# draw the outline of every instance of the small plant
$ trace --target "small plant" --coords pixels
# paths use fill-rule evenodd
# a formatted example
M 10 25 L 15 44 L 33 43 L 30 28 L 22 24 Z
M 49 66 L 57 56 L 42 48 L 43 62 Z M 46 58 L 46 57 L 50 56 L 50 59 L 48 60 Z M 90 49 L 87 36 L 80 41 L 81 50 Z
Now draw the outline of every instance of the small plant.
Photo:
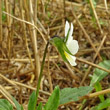
M 34 90 L 30 97 L 28 105 L 28 110 L 57 110 L 59 106 L 73 101 L 78 101 L 80 97 L 81 97 L 87 94 L 92 91 L 93 87 L 91 86 L 82 87 L 78 88 L 65 88 L 61 90 L 60 90 L 58 86 L 56 86 L 52 94 L 49 98 L 47 103 L 44 106 L 42 103 L 38 103 L 38 98 L 40 86 L 43 70 L 44 65 L 45 61 L 46 54 L 48 46 L 50 43 L 54 45 L 58 50 L 64 61 L 69 62 L 72 66 L 76 66 L 76 57 L 72 55 L 74 55 L 78 52 L 79 46 L 77 41 L 75 39 L 74 41 L 72 36 L 73 30 L 73 25 L 71 22 L 71 28 L 66 20 L 65 31 L 65 36 L 66 37 L 62 38 L 55 36 L 49 40 L 47 44 L 45 49 L 42 63 L 39 77 L 37 87 L 35 92 Z M 11 104 L 6 100 L 4 99 L 0 99 L 0 110 L 13 110 L 13 108 Z M 16 98 L 12 98 L 17 110 L 23 110 L 23 107 L 14 99 Z M 38 104 L 38 106 L 36 105 Z
M 108 75 L 108 72 L 106 72 L 97 68 L 95 68 L 95 70 L 93 74 L 91 79 L 90 86 L 95 88 L 96 92 L 102 91 L 102 86 L 100 82 L 102 80 Z M 91 110 L 102 110 L 109 107 L 110 105 L 110 98 L 106 98 L 106 100 L 103 94 L 99 95 L 101 94 L 98 95 L 100 101 L 99 104 L 91 108 Z M 103 61 L 98 64 L 98 65 L 104 68 L 109 69 L 110 69 L 110 60 L 105 60 Z M 88 100 L 83 100 L 83 104 L 82 106 L 84 105 L 84 103 Z M 84 107 L 81 107 L 80 110 L 82 110 L 82 108 Z M 106 93 L 108 92 L 107 90 Z
M 63 39 L 59 37 L 56 36 L 49 41 L 56 46 L 58 50 L 64 61 L 69 62 L 72 66 L 76 66 L 76 61 L 75 63 L 76 57 L 72 55 L 74 55 L 78 52 L 79 46 L 77 41 L 75 40 L 73 40 L 73 35 L 72 37 L 73 31 L 73 25 L 71 22 L 71 27 L 69 27 L 69 23 L 66 21 L 65 30 L 65 38 Z
M 94 87 L 96 91 L 96 92 L 101 91 L 102 91 L 102 86 L 100 82 L 102 79 L 103 81 L 103 77 L 104 79 L 108 74 L 108 72 L 103 71 L 97 68 L 96 68 L 93 74 L 90 84 L 90 86 L 94 86 Z M 110 105 L 110 98 L 106 98 L 105 100 L 104 95 L 100 95 L 98 96 L 100 100 L 100 102 L 97 106 L 93 107 L 94 109 L 98 110 L 102 110 L 109 107 Z M 105 69 L 110 69 L 110 60 L 105 60 L 101 62 L 98 64 L 102 67 L 107 68 Z

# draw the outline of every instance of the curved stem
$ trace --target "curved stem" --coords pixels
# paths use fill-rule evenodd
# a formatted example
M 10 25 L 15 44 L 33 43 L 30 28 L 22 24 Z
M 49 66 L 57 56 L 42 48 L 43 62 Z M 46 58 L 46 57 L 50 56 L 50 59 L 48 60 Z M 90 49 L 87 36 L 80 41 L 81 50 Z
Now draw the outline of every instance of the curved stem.
M 43 59 L 41 66 L 40 73 L 37 86 L 36 91 L 36 105 L 37 103 L 39 92 L 41 80 L 43 71 L 45 61 L 47 49 L 49 44 L 49 41 L 48 41 L 45 48 Z M 35 106 L 34 108 L 36 108 Z

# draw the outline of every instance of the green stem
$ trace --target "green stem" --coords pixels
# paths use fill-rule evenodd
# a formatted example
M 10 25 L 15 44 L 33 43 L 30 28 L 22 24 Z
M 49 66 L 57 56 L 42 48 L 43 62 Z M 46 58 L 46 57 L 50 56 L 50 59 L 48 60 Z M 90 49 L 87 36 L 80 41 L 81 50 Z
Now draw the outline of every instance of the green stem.
M 49 41 L 48 41 L 45 48 L 43 59 L 41 66 L 40 73 L 37 86 L 36 93 L 36 105 L 37 103 L 39 92 L 41 80 L 43 71 L 45 61 L 47 49 L 49 44 Z M 35 106 L 34 108 L 36 108 Z

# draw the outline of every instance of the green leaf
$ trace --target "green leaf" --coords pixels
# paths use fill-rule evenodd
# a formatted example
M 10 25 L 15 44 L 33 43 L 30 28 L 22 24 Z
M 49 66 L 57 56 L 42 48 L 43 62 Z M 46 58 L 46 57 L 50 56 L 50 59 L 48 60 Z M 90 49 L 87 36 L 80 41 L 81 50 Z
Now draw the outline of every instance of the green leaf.
M 56 86 L 52 94 L 49 98 L 48 101 L 44 107 L 44 110 L 57 110 L 59 104 L 59 100 L 60 92 L 58 85 L 57 88 Z
M 35 110 L 35 108 L 34 108 L 36 105 L 36 92 L 34 90 L 29 99 L 28 107 L 28 110 Z
M 2 21 L 5 21 L 6 19 L 6 14 L 2 13 Z M 3 11 L 7 10 L 5 9 L 5 5 L 3 1 L 2 2 L 2 11 Z
M 62 57 L 63 60 L 66 61 L 67 61 L 67 60 L 64 54 L 64 46 L 65 48 L 64 44 L 65 46 L 64 39 L 62 39 L 59 37 L 56 36 L 50 40 L 50 44 L 51 43 L 57 48 L 59 52 Z
M 37 110 L 42 110 L 42 103 L 40 103 L 37 108 Z
M 101 85 L 98 81 L 94 86 L 96 90 L 96 92 L 103 90 L 102 89 Z M 104 95 L 100 95 L 97 97 L 99 97 L 101 102 L 105 101 L 104 100 Z
M 13 110 L 13 106 L 10 104 L 8 100 L 4 99 L 0 99 L 0 110 Z
M 94 6 L 95 8 L 97 4 L 97 0 L 92 0 L 92 2 Z
M 83 107 L 87 101 L 87 99 L 84 99 L 82 102 L 80 107 L 79 110 L 82 110 L 83 108 Z
M 51 17 L 51 13 L 49 12 L 47 12 L 48 17 L 50 18 Z
M 93 87 L 87 86 L 86 87 L 72 88 L 65 88 L 61 90 L 60 95 L 60 104 L 64 104 L 72 101 L 77 101 L 80 99 L 78 98 L 87 94 L 91 91 L 92 91 Z
M 23 106 L 21 104 L 21 110 L 24 110 Z
M 23 108 L 13 96 L 12 98 L 17 110 L 23 110 Z
M 94 24 L 96 23 L 96 19 L 93 12 L 93 10 L 90 6 L 90 15 L 92 16 L 92 20 Z M 95 9 L 98 1 L 96 0 L 95 0 L 92 0 L 92 2 Z M 87 1 L 90 5 L 90 0 L 86 0 L 86 3 Z
M 101 103 L 97 106 L 96 105 L 95 110 L 102 110 L 110 106 L 110 99 L 106 99 L 105 101 Z
M 90 86 L 92 86 L 96 83 L 100 81 L 109 74 L 107 73 L 109 72 L 106 72 L 100 69 L 96 68 L 93 74 L 90 84 Z M 104 61 L 100 63 L 99 62 L 99 66 L 100 66 L 106 69 L 110 69 L 110 60 L 106 60 Z
M 69 51 L 69 50 L 66 45 L 66 42 L 63 41 L 66 40 L 57 36 L 55 36 L 50 40 L 50 44 L 51 43 L 57 48 L 59 52 L 62 57 L 63 60 L 67 62 L 68 62 L 65 56 L 64 51 L 65 51 L 71 55 L 73 54 Z

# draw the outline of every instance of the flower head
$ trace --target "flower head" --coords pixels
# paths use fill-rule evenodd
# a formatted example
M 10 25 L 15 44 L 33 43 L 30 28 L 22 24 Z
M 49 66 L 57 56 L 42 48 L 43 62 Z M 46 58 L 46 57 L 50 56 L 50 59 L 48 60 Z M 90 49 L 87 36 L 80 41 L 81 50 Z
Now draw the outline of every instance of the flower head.
M 55 36 L 50 40 L 51 43 L 56 46 L 58 50 L 64 61 L 68 61 L 72 66 L 76 66 L 77 65 L 75 61 L 76 59 L 76 57 L 74 55 L 78 52 L 79 46 L 77 40 L 73 40 L 73 35 L 72 37 L 73 29 L 73 25 L 71 22 L 71 27 L 68 22 L 69 21 L 66 21 L 65 28 L 65 37 L 63 40 L 61 37 Z
M 77 40 L 73 40 L 73 35 L 72 37 L 73 31 L 73 25 L 71 22 L 71 28 L 70 26 L 68 22 L 69 21 L 66 21 L 65 28 L 65 38 L 64 42 L 65 42 L 67 47 L 70 52 L 67 52 L 65 49 L 64 52 L 65 56 L 69 62 L 72 66 L 76 66 L 77 65 L 75 61 L 76 59 L 76 57 L 72 55 L 75 55 L 78 51 L 79 47 L 78 42 Z

